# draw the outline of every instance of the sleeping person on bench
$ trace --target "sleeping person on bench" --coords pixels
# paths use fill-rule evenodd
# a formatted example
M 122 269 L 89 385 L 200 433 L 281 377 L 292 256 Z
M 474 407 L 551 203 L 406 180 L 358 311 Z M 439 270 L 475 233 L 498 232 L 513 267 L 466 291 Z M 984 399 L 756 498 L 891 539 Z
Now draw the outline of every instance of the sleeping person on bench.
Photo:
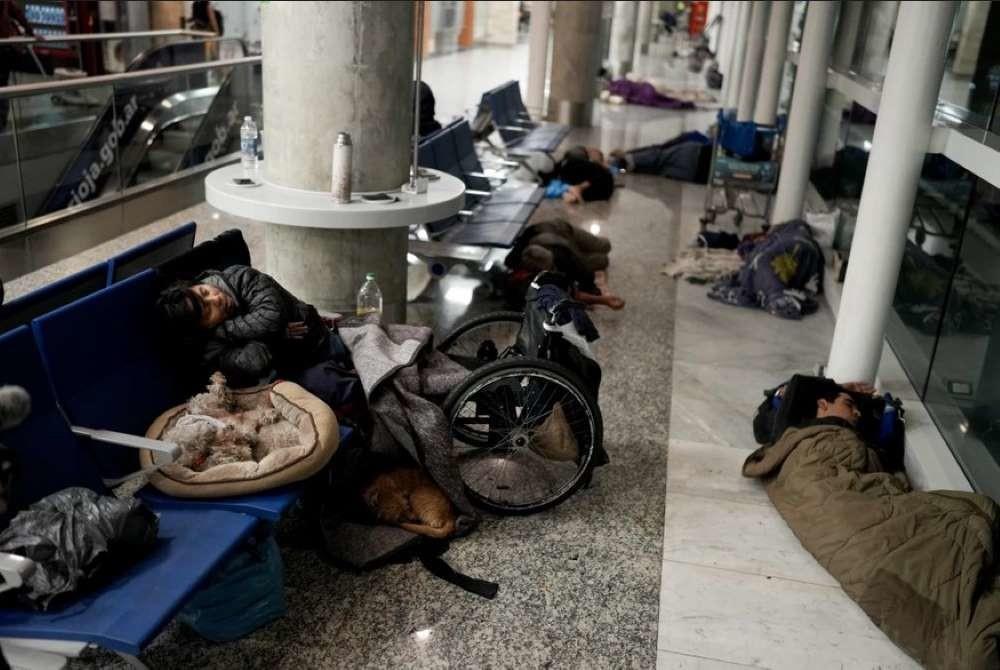
M 279 377 L 296 383 L 334 407 L 351 402 L 348 398 L 358 387 L 357 378 L 347 374 L 354 369 L 347 350 L 334 328 L 335 320 L 321 316 L 314 307 L 298 299 L 267 274 L 247 266 L 236 265 L 221 271 L 207 271 L 194 280 L 175 283 L 161 293 L 157 301 L 157 310 L 169 328 L 195 347 L 204 379 L 217 370 L 223 372 L 230 387 L 246 387 L 269 382 Z

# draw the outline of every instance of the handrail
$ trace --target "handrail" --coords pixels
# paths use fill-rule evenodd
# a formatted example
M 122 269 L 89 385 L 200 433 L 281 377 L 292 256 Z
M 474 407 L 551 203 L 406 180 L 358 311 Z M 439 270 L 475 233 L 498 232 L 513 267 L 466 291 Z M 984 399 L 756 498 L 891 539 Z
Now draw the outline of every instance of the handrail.
M 42 94 L 97 87 L 126 81 L 150 79 L 155 77 L 196 72 L 248 64 L 259 64 L 263 61 L 260 55 L 240 58 L 152 69 L 66 80 L 33 83 L 0 88 L 0 99 L 18 98 Z
M 70 34 L 62 35 L 40 36 L 20 36 L 0 39 L 0 46 L 18 46 L 51 43 L 109 41 L 109 40 L 142 38 L 147 37 L 186 36 L 195 37 L 215 37 L 216 33 L 209 31 L 200 31 L 184 29 L 165 29 L 158 30 L 110 33 Z

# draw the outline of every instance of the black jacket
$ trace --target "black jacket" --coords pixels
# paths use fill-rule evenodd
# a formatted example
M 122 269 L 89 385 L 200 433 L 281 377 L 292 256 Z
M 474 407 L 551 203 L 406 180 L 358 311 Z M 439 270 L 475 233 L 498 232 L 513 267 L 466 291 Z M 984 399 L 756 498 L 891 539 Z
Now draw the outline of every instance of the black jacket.
M 317 355 L 326 349 L 329 332 L 315 308 L 299 300 L 268 275 L 246 266 L 232 266 L 220 272 L 212 271 L 201 276 L 198 281 L 212 284 L 230 293 L 239 304 L 237 314 L 213 329 L 203 345 L 202 362 L 206 370 L 221 370 L 232 386 L 252 385 L 274 373 L 287 375 L 312 364 Z M 302 321 L 308 326 L 308 333 L 303 339 L 289 339 L 286 334 L 288 323 Z

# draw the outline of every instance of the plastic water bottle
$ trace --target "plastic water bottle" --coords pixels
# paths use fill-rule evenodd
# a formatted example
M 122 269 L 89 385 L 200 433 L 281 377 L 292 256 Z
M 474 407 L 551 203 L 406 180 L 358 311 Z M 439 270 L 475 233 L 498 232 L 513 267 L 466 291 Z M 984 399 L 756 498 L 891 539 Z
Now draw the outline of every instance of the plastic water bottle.
M 367 273 L 365 281 L 358 292 L 356 313 L 359 317 L 374 313 L 381 317 L 383 303 L 381 291 L 376 282 L 374 273 Z
M 257 147 L 258 133 L 257 128 L 251 116 L 245 116 L 240 131 L 240 136 L 241 140 L 240 144 L 241 162 L 245 178 L 252 179 L 256 178 L 257 162 Z

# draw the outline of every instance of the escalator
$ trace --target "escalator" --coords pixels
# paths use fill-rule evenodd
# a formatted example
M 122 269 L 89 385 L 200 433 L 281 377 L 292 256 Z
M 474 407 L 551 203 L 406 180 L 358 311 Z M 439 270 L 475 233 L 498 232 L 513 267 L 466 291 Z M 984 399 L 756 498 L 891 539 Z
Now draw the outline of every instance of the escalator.
M 133 186 L 140 185 L 237 150 L 239 145 L 239 126 L 243 115 L 250 114 L 255 100 L 259 100 L 260 65 L 227 68 L 179 75 L 157 75 L 151 71 L 149 80 L 128 81 L 115 85 L 113 94 L 98 114 L 75 155 L 64 167 L 54 185 L 28 215 L 38 217 L 99 198 Z M 204 62 L 218 48 L 219 40 L 169 44 L 144 54 L 130 64 L 128 71 L 151 70 L 161 67 Z

